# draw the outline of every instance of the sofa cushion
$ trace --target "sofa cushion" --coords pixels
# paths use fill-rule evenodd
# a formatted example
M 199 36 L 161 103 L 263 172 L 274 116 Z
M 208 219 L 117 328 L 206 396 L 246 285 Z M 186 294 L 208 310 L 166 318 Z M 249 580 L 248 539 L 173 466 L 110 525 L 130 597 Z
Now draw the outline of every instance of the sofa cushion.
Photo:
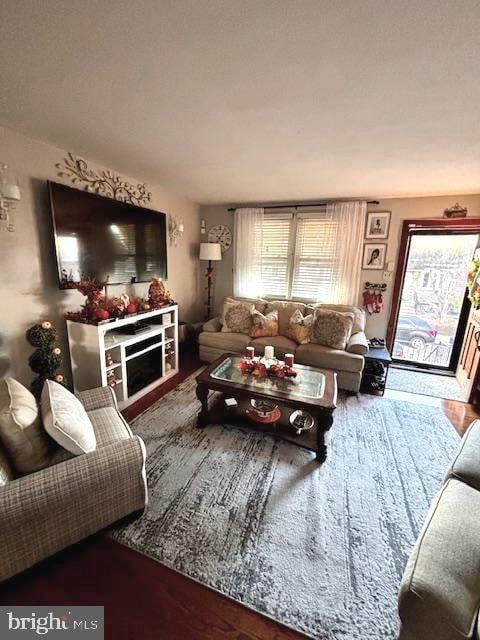
M 280 359 L 283 359 L 286 353 L 294 353 L 297 346 L 295 342 L 284 336 L 279 335 L 274 337 L 270 337 L 258 338 L 250 341 L 250 345 L 255 348 L 256 355 L 263 355 L 265 346 L 270 345 L 274 347 L 275 356 Z
M 447 478 L 451 477 L 455 477 L 459 479 L 480 491 L 480 420 L 474 420 L 462 438 L 459 451 L 447 473 Z
M 51 380 L 46 380 L 42 390 L 41 401 L 42 417 L 45 429 L 50 436 L 63 448 L 76 455 L 94 451 L 96 447 L 96 441 L 93 426 L 83 405 L 78 399 L 63 386 Z
M 324 346 L 336 349 L 345 349 L 350 338 L 354 320 L 354 313 L 333 311 L 329 309 L 315 309 L 312 328 L 311 341 Z
M 242 333 L 249 335 L 252 325 L 252 314 L 255 308 L 253 304 L 226 299 L 224 303 L 222 314 L 222 332 L 235 333 Z
M 225 298 L 225 301 L 237 302 L 241 302 L 250 304 L 254 306 L 256 310 L 261 313 L 265 313 L 268 304 L 267 300 L 260 298 L 253 298 L 233 297 L 229 297 Z
M 313 323 L 313 314 L 303 315 L 301 311 L 297 309 L 290 318 L 284 335 L 299 344 L 306 344 L 310 342 L 311 338 L 311 331 Z
M 14 479 L 14 473 L 5 453 L 0 446 L 0 487 L 5 485 L 8 482 Z
M 440 640 L 447 638 L 471 638 L 475 627 L 478 613 L 480 586 L 480 537 L 477 532 L 480 519 L 480 492 L 455 479 L 449 479 L 432 503 L 419 537 L 408 561 L 400 588 L 399 611 L 402 622 L 402 632 L 399 638 L 434 638 Z
M 289 321 L 293 313 L 298 309 L 303 315 L 305 311 L 305 304 L 301 303 L 277 300 L 275 301 L 269 301 L 267 308 L 267 312 L 274 310 L 278 310 L 279 328 L 279 334 L 285 336 Z
M 204 346 L 222 350 L 225 352 L 242 353 L 245 351 L 245 347 L 249 344 L 250 338 L 248 335 L 237 333 L 220 332 L 216 333 L 210 332 L 201 332 L 198 338 L 199 344 Z
M 323 303 L 319 303 L 314 305 L 309 305 L 308 310 L 313 312 L 315 308 L 328 309 L 339 312 L 345 312 L 354 314 L 354 321 L 352 329 L 352 334 L 365 330 L 366 316 L 364 310 L 358 307 L 348 305 L 334 304 Z
M 132 434 L 130 428 L 121 415 L 118 410 L 111 406 L 93 410 L 87 413 L 92 423 L 95 433 L 97 448 L 105 446 L 113 442 L 125 439 L 131 438 Z
M 256 310 L 254 310 L 252 314 L 252 326 L 250 332 L 250 338 L 271 337 L 278 335 L 278 311 L 273 310 L 265 315 Z
M 37 403 L 31 392 L 13 378 L 6 378 L 0 381 L 0 440 L 12 466 L 18 473 L 31 473 L 47 466 L 49 458 L 49 440 L 42 426 Z
M 299 364 L 307 365 L 325 369 L 354 372 L 361 372 L 364 364 L 364 358 L 356 354 L 349 353 L 343 350 L 338 350 L 312 343 L 297 346 L 295 353 L 295 361 Z

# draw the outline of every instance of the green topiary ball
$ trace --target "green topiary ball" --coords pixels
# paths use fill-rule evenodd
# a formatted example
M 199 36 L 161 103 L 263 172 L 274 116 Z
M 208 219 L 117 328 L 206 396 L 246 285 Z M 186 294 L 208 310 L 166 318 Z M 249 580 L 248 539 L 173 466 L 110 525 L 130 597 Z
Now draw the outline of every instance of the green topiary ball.
M 41 324 L 36 324 L 26 331 L 26 339 L 32 346 L 40 348 L 47 348 L 55 342 L 57 338 L 57 332 L 50 322 L 46 321 Z

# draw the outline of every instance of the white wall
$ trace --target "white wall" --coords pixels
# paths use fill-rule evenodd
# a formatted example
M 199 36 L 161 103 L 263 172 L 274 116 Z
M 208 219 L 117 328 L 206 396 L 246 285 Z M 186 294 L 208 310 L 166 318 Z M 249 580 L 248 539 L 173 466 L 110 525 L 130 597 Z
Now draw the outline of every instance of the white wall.
M 384 309 L 382 313 L 373 315 L 368 317 L 366 331 L 368 336 L 385 337 L 391 304 L 391 297 L 400 241 L 403 220 L 421 218 L 442 217 L 444 209 L 453 205 L 457 201 L 468 208 L 468 217 L 480 217 L 480 194 L 460 195 L 425 197 L 382 199 L 378 205 L 368 207 L 368 211 L 392 211 L 389 237 L 386 241 L 382 240 L 377 241 L 387 243 L 387 251 L 386 262 L 394 261 L 394 270 L 392 282 L 387 284 L 387 291 L 384 297 Z M 222 300 L 226 295 L 231 295 L 233 286 L 233 247 L 223 254 L 223 261 L 214 265 L 216 270 L 215 289 L 215 304 L 217 313 L 221 308 Z M 216 224 L 225 224 L 233 230 L 233 213 L 226 210 L 234 205 L 227 204 L 223 205 L 205 205 L 200 208 L 200 216 L 206 220 L 207 230 Z M 361 282 L 363 286 L 366 281 L 375 282 L 380 282 L 384 271 L 368 270 L 362 270 Z M 359 303 L 361 303 L 361 297 L 362 289 L 359 293 Z M 323 201 L 319 197 L 317 201 Z
M 58 285 L 51 219 L 46 183 L 47 179 L 70 184 L 68 179 L 58 178 L 55 164 L 65 157 L 66 151 L 0 127 L 0 161 L 8 164 L 12 172 L 18 176 L 23 197 L 13 213 L 16 232 L 0 231 L 0 376 L 11 375 L 28 385 L 33 375 L 26 362 L 33 349 L 26 342 L 24 335 L 27 328 L 33 324 L 48 318 L 58 326 L 65 357 L 64 373 L 69 377 L 70 373 L 63 315 L 65 311 L 78 309 L 84 298 L 77 291 L 60 291 Z M 148 206 L 171 214 L 184 222 L 185 232 L 177 247 L 168 247 L 168 287 L 179 306 L 181 319 L 196 321 L 201 317 L 199 282 L 198 244 L 200 239 L 199 224 L 199 206 L 155 183 L 146 185 L 152 193 L 152 199 Z M 127 291 L 146 296 L 148 284 L 109 286 L 109 297 Z M 143 182 L 142 176 L 124 177 L 134 183 Z M 92 168 L 99 168 L 92 162 L 88 162 Z

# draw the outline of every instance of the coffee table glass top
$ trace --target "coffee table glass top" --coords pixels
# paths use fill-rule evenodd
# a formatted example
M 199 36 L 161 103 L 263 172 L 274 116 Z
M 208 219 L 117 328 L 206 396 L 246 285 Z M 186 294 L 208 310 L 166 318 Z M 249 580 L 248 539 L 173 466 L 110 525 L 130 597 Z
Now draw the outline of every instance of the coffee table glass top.
M 254 389 L 257 391 L 268 390 L 272 392 L 286 393 L 306 398 L 321 399 L 325 391 L 325 376 L 321 371 L 317 371 L 297 365 L 293 367 L 297 372 L 296 378 L 276 378 L 272 377 L 260 378 L 251 374 L 245 374 L 238 369 L 238 364 L 243 358 L 239 356 L 229 356 L 210 374 L 212 378 L 224 381 L 228 381 Z

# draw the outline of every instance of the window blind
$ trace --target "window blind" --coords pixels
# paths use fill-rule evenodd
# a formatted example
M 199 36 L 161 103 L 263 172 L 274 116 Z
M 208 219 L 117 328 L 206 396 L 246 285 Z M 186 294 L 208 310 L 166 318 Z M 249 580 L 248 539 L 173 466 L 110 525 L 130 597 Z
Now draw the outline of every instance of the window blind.
M 338 223 L 333 220 L 331 215 L 324 212 L 316 214 L 299 214 L 297 220 L 296 238 L 293 265 L 293 272 L 291 290 L 289 297 L 312 300 L 327 300 L 332 282 L 335 282 L 338 277 L 338 262 L 336 258 L 336 254 L 338 239 Z
M 292 214 L 276 214 L 274 215 L 265 215 L 263 224 L 261 245 L 258 249 L 261 255 L 262 267 L 262 274 L 263 286 L 265 295 L 274 296 L 282 298 L 288 297 L 289 277 L 289 254 L 290 236 L 292 221 Z

